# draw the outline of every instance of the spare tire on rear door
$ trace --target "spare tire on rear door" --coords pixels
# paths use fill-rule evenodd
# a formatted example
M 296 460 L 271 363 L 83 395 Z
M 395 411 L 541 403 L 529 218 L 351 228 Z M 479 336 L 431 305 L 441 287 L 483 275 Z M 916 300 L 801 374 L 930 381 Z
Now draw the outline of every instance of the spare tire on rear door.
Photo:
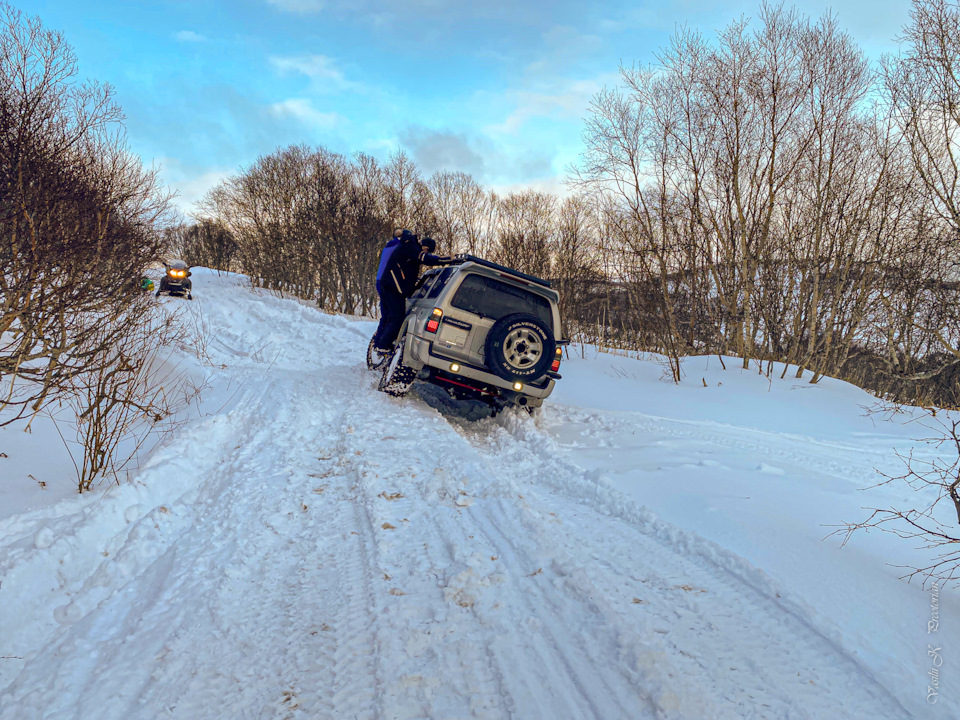
M 515 381 L 530 381 L 541 377 L 548 369 L 554 357 L 556 345 L 554 337 L 547 326 L 540 318 L 528 313 L 515 313 L 502 318 L 493 325 L 488 334 L 485 345 L 485 361 L 490 370 L 503 379 Z

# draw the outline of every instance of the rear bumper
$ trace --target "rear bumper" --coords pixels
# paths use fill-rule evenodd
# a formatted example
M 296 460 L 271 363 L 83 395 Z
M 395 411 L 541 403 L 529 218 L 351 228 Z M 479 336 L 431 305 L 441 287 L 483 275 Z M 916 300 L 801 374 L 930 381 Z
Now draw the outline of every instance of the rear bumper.
M 412 335 L 409 342 L 409 357 L 429 370 L 428 371 L 439 384 L 455 385 L 459 383 L 466 387 L 474 388 L 479 392 L 499 396 L 510 402 L 516 402 L 521 398 L 527 399 L 525 404 L 536 407 L 551 394 L 555 385 L 555 379 L 546 375 L 533 382 L 524 382 L 522 391 L 514 391 L 514 383 L 498 376 L 488 370 L 449 356 L 439 351 L 432 341 L 420 336 Z M 459 366 L 455 372 L 450 368 L 453 364 Z

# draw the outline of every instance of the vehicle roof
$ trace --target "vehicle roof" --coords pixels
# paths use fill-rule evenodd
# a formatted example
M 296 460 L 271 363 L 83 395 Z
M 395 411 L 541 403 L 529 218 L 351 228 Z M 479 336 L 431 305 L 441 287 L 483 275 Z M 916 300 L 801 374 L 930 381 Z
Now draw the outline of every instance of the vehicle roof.
M 537 278 L 513 271 L 508 268 L 491 263 L 479 263 L 472 261 L 465 261 L 456 267 L 461 270 L 483 275 L 489 277 L 506 281 L 523 287 L 528 290 L 545 297 L 555 303 L 559 303 L 559 293 L 543 283 L 548 281 L 536 282 Z
M 546 287 L 551 287 L 551 282 L 533 275 L 525 273 L 503 265 L 470 254 L 466 254 L 458 257 L 462 257 L 462 262 L 471 262 L 491 268 L 507 274 L 515 276 L 536 284 Z

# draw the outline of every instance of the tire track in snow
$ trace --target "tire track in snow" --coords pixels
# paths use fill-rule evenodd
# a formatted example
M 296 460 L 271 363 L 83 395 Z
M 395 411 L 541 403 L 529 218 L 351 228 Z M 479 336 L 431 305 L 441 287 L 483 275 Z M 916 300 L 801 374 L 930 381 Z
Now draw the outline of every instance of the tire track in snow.
M 682 671 L 665 673 L 675 689 L 678 676 L 692 677 L 714 688 L 712 695 L 726 699 L 719 711 L 689 708 L 690 695 L 666 686 L 656 700 L 666 716 L 676 716 L 742 717 L 747 709 L 758 717 L 796 717 L 799 707 L 819 708 L 799 717 L 856 716 L 909 718 L 896 699 L 833 639 L 800 604 L 781 597 L 766 575 L 723 549 L 661 521 L 627 497 L 589 478 L 588 474 L 563 460 L 563 452 L 554 441 L 537 429 L 533 419 L 510 413 L 497 421 L 469 425 L 453 421 L 460 432 L 491 459 L 491 467 L 511 466 L 517 478 L 534 478 L 520 483 L 536 518 L 556 513 L 573 532 L 567 532 L 563 525 L 540 522 L 541 546 L 555 548 L 554 565 L 585 597 L 602 599 L 612 624 L 626 626 L 625 608 L 635 604 L 643 610 L 646 627 L 643 642 L 662 648 L 660 655 Z M 712 632 L 705 646 L 713 661 L 725 658 L 743 667 L 732 677 L 723 675 L 717 667 L 697 659 L 703 627 Z M 647 666 L 646 682 L 668 679 L 640 654 L 633 661 Z M 763 697 L 765 705 L 744 709 L 737 699 Z M 609 542 L 596 532 L 597 527 L 616 534 L 620 542 Z M 624 593 L 647 587 L 637 604 Z M 742 650 L 747 645 L 767 662 L 760 664 Z M 735 693 L 723 693 L 733 679 L 739 686 Z M 816 684 L 799 682 L 793 668 Z M 721 622 L 715 622 L 717 608 L 725 613 Z M 818 666 L 828 668 L 823 673 L 812 670 Z
M 225 466 L 203 473 L 197 497 L 172 503 L 169 522 L 159 510 L 120 543 L 130 555 L 124 574 L 80 575 L 83 614 L 31 660 L 0 707 L 1 717 L 99 718 L 196 718 L 402 718 L 711 717 L 805 717 L 789 671 L 757 662 L 733 635 L 763 629 L 754 645 L 795 643 L 790 634 L 805 636 L 795 656 L 838 665 L 842 678 L 816 677 L 825 686 L 825 717 L 849 716 L 854 709 L 880 718 L 897 709 L 868 680 L 853 698 L 875 691 L 880 699 L 839 707 L 837 689 L 864 678 L 804 624 L 802 610 L 774 600 L 774 589 L 758 572 L 697 538 L 660 523 L 563 463 L 533 424 L 510 420 L 465 427 L 426 408 L 416 397 L 398 401 L 374 392 L 375 378 L 359 366 L 368 334 L 353 322 L 300 309 L 291 322 L 288 302 L 259 293 L 240 319 L 224 316 L 225 329 L 210 349 L 250 383 L 234 409 L 241 448 L 217 451 Z M 743 667 L 734 681 L 720 674 L 718 659 Z M 706 652 L 698 652 L 701 628 L 710 630 Z M 768 703 L 747 709 L 741 701 L 751 695 Z
M 236 410 L 260 419 L 231 461 L 204 481 L 193 520 L 157 558 L 129 565 L 129 581 L 112 578 L 100 595 L 107 595 L 30 662 L 5 698 L 0 716 L 6 718 L 151 718 L 163 707 L 162 718 L 318 716 L 307 709 L 311 685 L 330 687 L 328 717 L 376 717 L 374 695 L 377 682 L 370 669 L 375 629 L 364 588 L 366 548 L 362 542 L 345 551 L 340 543 L 357 524 L 353 505 L 343 487 L 352 481 L 347 475 L 329 477 L 330 493 L 311 512 L 313 479 L 307 476 L 310 455 L 296 446 L 312 438 L 300 428 L 305 420 L 317 428 L 336 423 L 337 409 L 316 406 L 310 386 L 298 389 L 295 382 L 288 394 L 268 383 L 257 397 L 247 397 Z M 325 612 L 337 638 L 325 664 L 312 661 L 312 653 L 324 656 L 321 630 L 306 624 L 311 613 Z M 269 467 L 261 461 L 261 449 L 277 443 L 277 436 L 287 435 L 287 452 L 279 458 L 287 467 Z M 130 539 L 132 550 L 151 548 L 142 537 Z M 85 590 L 92 595 L 103 578 L 91 577 Z M 172 506 L 171 513 L 188 515 L 191 509 Z M 102 648 L 105 652 L 91 658 L 86 648 Z M 324 673 L 332 666 L 339 671 L 332 679 Z
M 382 712 L 388 717 L 503 717 L 503 700 L 500 690 L 500 678 L 483 651 L 483 639 L 464 617 L 469 615 L 462 597 L 460 606 L 447 592 L 444 582 L 464 543 L 472 545 L 470 525 L 447 524 L 447 519 L 458 512 L 452 496 L 441 485 L 439 494 L 424 489 L 432 477 L 432 466 L 409 456 L 407 434 L 420 430 L 416 423 L 406 428 L 376 418 L 387 396 L 373 395 L 371 404 L 361 401 L 348 414 L 343 455 L 354 465 L 358 489 L 357 505 L 364 508 L 375 538 L 374 558 L 377 595 L 382 598 L 383 631 L 380 638 Z M 390 434 L 396 430 L 404 436 Z
M 547 682 L 557 691 L 550 699 L 550 706 L 540 708 L 543 717 L 560 717 L 568 714 L 577 717 L 614 718 L 659 717 L 663 709 L 648 693 L 640 679 L 628 669 L 611 663 L 611 658 L 621 655 L 621 629 L 611 625 L 599 614 L 592 597 L 571 593 L 553 563 L 542 562 L 554 552 L 543 550 L 538 537 L 538 527 L 528 530 L 530 539 L 536 539 L 537 557 L 529 555 L 523 546 L 518 548 L 512 539 L 517 527 L 530 526 L 518 519 L 508 522 L 501 511 L 501 518 L 490 521 L 488 535 L 503 554 L 520 551 L 517 559 L 522 567 L 535 569 L 528 573 L 529 589 L 521 595 L 525 615 L 536 622 L 529 628 L 546 640 L 546 644 L 532 643 L 532 650 L 539 662 L 539 683 Z M 508 664 L 521 670 L 519 676 L 511 678 L 515 693 L 520 694 L 530 682 L 528 676 L 529 659 L 519 655 Z M 530 696 L 528 706 L 536 709 L 539 699 Z M 572 632 L 579 625 L 586 626 Z
M 374 412 L 362 403 L 350 414 L 351 437 L 366 437 L 357 447 L 367 454 L 362 474 L 367 480 L 367 503 L 375 508 L 374 528 L 382 522 L 385 530 L 377 533 L 381 568 L 402 590 L 392 631 L 412 639 L 434 624 L 444 639 L 429 642 L 435 662 L 418 658 L 417 667 L 433 676 L 420 679 L 436 689 L 432 694 L 395 692 L 386 702 L 385 710 L 412 710 L 415 702 L 426 717 L 457 717 L 468 709 L 455 705 L 477 694 L 460 690 L 477 682 L 481 688 L 499 689 L 501 699 L 495 707 L 468 708 L 483 717 L 544 717 L 624 718 L 657 717 L 656 707 L 614 661 L 617 629 L 605 628 L 588 601 L 555 587 L 552 571 L 537 566 L 535 559 L 544 553 L 529 530 L 509 481 L 490 482 L 491 470 L 443 420 L 414 399 L 396 400 L 374 395 L 377 405 L 386 404 L 391 411 Z M 403 603 L 425 606 L 435 605 L 439 584 L 446 607 L 433 618 L 420 618 L 415 611 L 404 616 Z M 426 438 L 423 458 L 412 458 L 402 451 L 412 435 Z M 404 685 L 402 668 L 385 681 L 385 693 Z M 463 647 L 484 647 L 484 653 L 473 653 L 471 663 L 484 663 L 463 668 Z M 411 548 L 424 548 L 425 556 L 410 559 Z M 457 635 L 471 638 L 465 645 L 447 638 Z M 392 539 L 402 533 L 402 542 Z

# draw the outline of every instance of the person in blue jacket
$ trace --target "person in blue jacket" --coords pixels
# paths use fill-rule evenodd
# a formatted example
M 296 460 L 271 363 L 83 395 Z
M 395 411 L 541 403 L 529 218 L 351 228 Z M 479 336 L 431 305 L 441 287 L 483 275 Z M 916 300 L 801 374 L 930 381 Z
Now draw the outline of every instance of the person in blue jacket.
M 425 238 L 422 244 L 411 230 L 396 230 L 393 237 L 382 250 L 376 278 L 376 288 L 380 298 L 381 317 L 373 342 L 375 351 L 382 356 L 390 353 L 406 314 L 406 300 L 415 290 L 421 265 L 435 266 L 449 263 L 453 258 L 434 255 L 435 243 L 431 238 Z

